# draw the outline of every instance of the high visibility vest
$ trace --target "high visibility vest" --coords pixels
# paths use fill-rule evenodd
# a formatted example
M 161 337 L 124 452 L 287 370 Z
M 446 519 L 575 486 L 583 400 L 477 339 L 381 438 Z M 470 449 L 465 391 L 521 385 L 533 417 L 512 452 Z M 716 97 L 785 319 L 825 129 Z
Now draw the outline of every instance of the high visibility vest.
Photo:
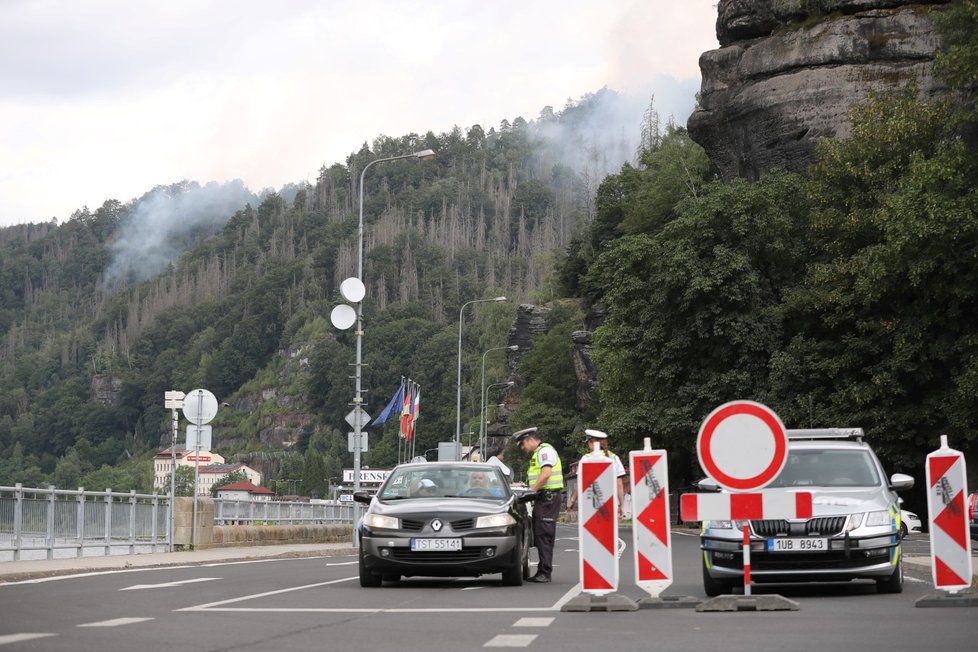
M 532 489 L 543 470 L 539 463 L 539 452 L 544 447 L 554 448 L 546 443 L 541 443 L 533 453 L 528 470 L 528 483 Z M 551 474 L 541 489 L 550 489 L 548 490 L 562 489 L 564 485 L 562 470 L 562 464 L 558 455 L 554 451 L 557 458 L 557 462 L 552 468 Z

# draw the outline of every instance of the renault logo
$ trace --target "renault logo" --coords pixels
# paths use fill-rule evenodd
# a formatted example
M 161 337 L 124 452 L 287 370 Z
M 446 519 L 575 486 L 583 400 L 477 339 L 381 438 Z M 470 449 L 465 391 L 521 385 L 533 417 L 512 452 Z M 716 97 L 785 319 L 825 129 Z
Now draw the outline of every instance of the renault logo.
M 435 519 L 431 522 L 431 526 L 433 530 L 437 532 L 441 530 L 443 526 L 443 524 L 439 519 Z

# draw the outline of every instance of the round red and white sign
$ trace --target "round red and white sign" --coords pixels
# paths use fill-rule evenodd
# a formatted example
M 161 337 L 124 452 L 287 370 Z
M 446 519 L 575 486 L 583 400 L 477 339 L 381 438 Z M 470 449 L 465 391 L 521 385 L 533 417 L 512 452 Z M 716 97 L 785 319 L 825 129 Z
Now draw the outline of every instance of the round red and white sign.
M 701 426 L 697 440 L 697 453 L 701 466 L 705 473 L 722 487 L 735 492 L 755 491 L 768 485 L 781 471 L 786 461 L 787 445 L 787 435 L 785 427 L 776 413 L 765 405 L 756 402 L 741 400 L 723 404 L 710 413 Z

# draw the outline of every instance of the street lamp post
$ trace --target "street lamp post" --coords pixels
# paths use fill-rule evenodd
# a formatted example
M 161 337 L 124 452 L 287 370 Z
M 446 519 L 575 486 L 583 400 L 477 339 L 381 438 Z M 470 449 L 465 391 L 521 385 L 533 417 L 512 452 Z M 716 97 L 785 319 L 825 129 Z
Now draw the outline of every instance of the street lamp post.
M 518 345 L 511 345 L 511 346 L 491 348 L 483 353 L 482 360 L 480 394 L 480 409 L 479 413 L 480 417 L 479 444 L 482 451 L 485 451 L 485 434 L 483 414 L 485 410 L 486 391 L 485 388 L 485 369 L 486 355 L 491 352 L 501 350 L 517 351 L 519 349 Z
M 356 345 L 354 409 L 357 415 L 354 426 L 354 492 L 360 490 L 361 438 L 363 424 L 360 417 L 362 413 L 359 409 L 362 405 L 362 339 L 363 335 L 362 314 L 363 298 L 357 302 L 356 315 Z M 376 159 L 367 163 L 361 171 L 359 186 L 358 251 L 357 279 L 363 289 L 364 227 L 364 181 L 367 170 L 374 164 L 402 159 L 415 158 L 422 160 L 429 160 L 435 157 L 435 152 L 431 148 L 413 153 Z M 355 527 L 358 518 L 359 504 L 354 502 L 353 516 L 354 522 L 353 546 L 357 545 Z
M 480 413 L 480 425 L 485 433 L 484 441 L 482 450 L 484 454 L 487 449 L 488 448 L 487 415 L 488 405 L 486 405 L 488 391 L 494 387 L 507 387 L 516 385 L 514 381 L 505 382 L 492 384 L 485 388 L 483 398 L 483 407 Z
M 479 299 L 473 300 L 463 303 L 459 311 L 458 357 L 457 376 L 457 394 L 456 417 L 456 428 L 455 439 L 456 461 L 459 461 L 461 457 L 461 371 L 462 349 L 462 336 L 463 314 L 465 307 L 473 304 L 487 302 L 498 302 L 507 300 L 505 296 L 501 296 L 490 299 Z

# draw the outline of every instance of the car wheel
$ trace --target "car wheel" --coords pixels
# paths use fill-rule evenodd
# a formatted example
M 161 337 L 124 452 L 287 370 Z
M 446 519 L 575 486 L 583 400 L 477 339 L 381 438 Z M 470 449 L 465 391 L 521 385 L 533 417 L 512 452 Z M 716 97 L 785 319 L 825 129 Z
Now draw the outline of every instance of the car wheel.
M 502 572 L 502 584 L 505 586 L 522 586 L 525 572 L 523 559 L 524 555 L 523 553 L 524 549 L 522 540 L 518 540 L 512 553 L 512 565 Z
M 717 580 L 711 577 L 708 570 L 704 559 L 702 562 L 702 570 L 704 590 L 708 597 L 716 597 L 720 595 L 733 593 L 733 583 L 729 581 L 725 581 Z
M 361 544 L 359 559 L 359 578 L 360 586 L 370 588 L 382 586 L 382 576 L 370 572 L 366 569 L 364 552 Z
M 901 538 L 903 538 L 907 537 L 909 532 L 907 527 L 906 524 L 901 522 Z
M 530 548 L 532 547 L 529 543 L 529 535 L 526 535 L 526 539 L 524 543 L 522 554 L 522 563 L 521 561 L 523 578 L 528 580 L 531 576 L 530 561 Z
M 877 589 L 878 593 L 901 593 L 903 589 L 903 579 L 902 558 L 898 563 L 893 573 L 888 578 L 881 580 L 877 580 Z

